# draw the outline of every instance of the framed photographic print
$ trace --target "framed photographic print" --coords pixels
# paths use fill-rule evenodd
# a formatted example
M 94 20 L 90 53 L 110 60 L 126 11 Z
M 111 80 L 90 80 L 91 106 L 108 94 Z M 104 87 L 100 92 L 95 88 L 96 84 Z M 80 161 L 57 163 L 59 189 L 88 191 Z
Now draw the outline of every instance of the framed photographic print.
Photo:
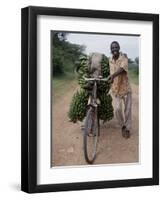
M 22 74 L 21 91 L 22 95 L 21 150 L 21 190 L 29 193 L 59 191 L 121 187 L 159 185 L 159 14 L 134 13 L 60 8 L 40 7 L 31 6 L 22 9 L 22 40 L 21 59 Z

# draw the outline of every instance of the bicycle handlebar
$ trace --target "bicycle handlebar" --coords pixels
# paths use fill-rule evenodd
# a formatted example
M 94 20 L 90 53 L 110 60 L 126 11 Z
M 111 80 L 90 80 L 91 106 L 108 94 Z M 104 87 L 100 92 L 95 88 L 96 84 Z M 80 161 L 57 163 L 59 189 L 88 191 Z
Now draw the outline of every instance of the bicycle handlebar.
M 86 78 L 84 75 L 83 78 L 87 81 L 108 81 L 110 77 L 109 75 L 107 78 L 98 77 L 96 78 Z

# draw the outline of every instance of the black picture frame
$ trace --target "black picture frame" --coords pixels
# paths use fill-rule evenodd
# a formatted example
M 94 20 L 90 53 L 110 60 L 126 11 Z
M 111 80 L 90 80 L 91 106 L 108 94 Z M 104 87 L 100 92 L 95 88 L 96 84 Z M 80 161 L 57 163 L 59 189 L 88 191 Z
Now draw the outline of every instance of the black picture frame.
M 22 8 L 21 15 L 21 78 L 22 76 L 21 85 L 21 190 L 29 193 L 63 191 L 73 190 L 94 189 L 106 188 L 125 187 L 137 186 L 158 185 L 159 183 L 159 14 L 132 13 L 94 10 L 71 9 L 63 8 L 39 7 L 31 6 L 30 7 Z M 146 178 L 122 180 L 105 181 L 85 182 L 39 185 L 37 183 L 37 15 L 61 16 L 82 17 L 92 18 L 113 19 L 151 21 L 153 24 L 153 94 L 153 156 L 153 178 Z

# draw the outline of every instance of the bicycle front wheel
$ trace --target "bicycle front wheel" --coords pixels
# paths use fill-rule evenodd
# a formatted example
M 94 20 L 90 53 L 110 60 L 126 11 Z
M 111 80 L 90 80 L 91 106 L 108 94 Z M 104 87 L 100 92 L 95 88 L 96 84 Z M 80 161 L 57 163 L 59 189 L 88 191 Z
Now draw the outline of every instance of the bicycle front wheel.
M 84 151 L 85 161 L 86 159 L 87 163 L 92 164 L 94 161 L 96 157 L 96 152 L 98 140 L 99 132 L 99 123 L 98 119 L 97 110 L 96 108 L 90 107 L 87 112 L 86 118 L 85 120 L 84 137 L 83 136 Z

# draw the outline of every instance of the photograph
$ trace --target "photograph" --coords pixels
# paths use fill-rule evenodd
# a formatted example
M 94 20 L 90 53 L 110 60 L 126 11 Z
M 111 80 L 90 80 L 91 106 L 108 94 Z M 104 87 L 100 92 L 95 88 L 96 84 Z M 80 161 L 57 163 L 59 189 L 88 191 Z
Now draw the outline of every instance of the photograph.
M 139 75 L 140 35 L 128 34 L 102 33 L 72 32 L 51 30 L 51 127 L 51 167 L 73 166 L 76 167 L 83 165 L 120 164 L 128 163 L 137 164 L 140 162 L 139 155 L 140 144 L 139 143 L 139 85 L 140 87 Z
M 21 166 L 21 189 L 29 193 L 76 190 L 155 185 L 159 185 L 159 18 L 158 14 L 109 11 L 30 6 L 22 9 L 22 17 L 21 32 L 22 40 L 21 47 L 22 103 Z

